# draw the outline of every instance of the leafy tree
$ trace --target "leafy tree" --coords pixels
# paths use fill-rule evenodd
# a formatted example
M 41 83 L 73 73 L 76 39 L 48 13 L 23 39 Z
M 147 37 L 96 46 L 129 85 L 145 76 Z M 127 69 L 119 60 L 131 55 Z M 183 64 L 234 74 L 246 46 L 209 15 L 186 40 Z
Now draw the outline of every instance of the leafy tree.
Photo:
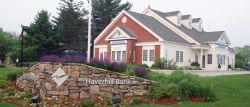
M 236 65 L 235 63 L 236 68 L 244 68 L 246 64 L 250 61 L 250 46 L 247 45 L 243 47 L 237 47 L 236 50 L 236 57 L 235 61 Z
M 15 36 L 12 34 L 8 32 L 2 30 L 4 29 L 0 28 L 0 60 L 3 61 L 5 60 L 5 55 L 11 50 L 13 45 L 15 41 Z
M 93 11 L 94 17 L 98 17 L 93 19 L 94 25 L 93 40 L 100 34 L 100 32 L 104 30 L 105 28 L 112 20 L 114 18 L 123 10 L 130 10 L 132 6 L 132 4 L 128 2 L 127 2 L 123 4 L 122 5 L 121 0 L 93 0 L 93 5 L 92 3 L 93 9 Z
M 24 45 L 25 49 L 29 49 L 29 51 L 31 51 L 33 48 L 35 52 L 30 52 L 32 53 L 37 55 L 30 55 L 33 56 L 41 56 L 45 54 L 49 54 L 56 53 L 57 51 L 58 45 L 56 41 L 56 39 L 54 35 L 53 27 L 50 21 L 50 14 L 45 10 L 41 10 L 43 11 L 38 12 L 37 16 L 35 17 L 35 21 L 28 26 L 23 27 L 24 31 L 27 33 L 24 37 Z M 29 60 L 31 60 L 30 58 Z M 35 58 L 34 60 L 36 60 Z
M 87 13 L 85 9 L 82 8 L 83 4 L 83 2 L 78 2 L 74 0 L 61 0 L 60 5 L 61 6 L 57 9 L 59 10 L 58 17 L 54 17 L 54 19 L 53 21 L 55 25 L 56 35 L 60 42 L 66 44 L 63 46 L 65 46 L 64 48 L 72 50 L 81 49 L 85 48 L 86 50 L 86 45 L 83 44 L 87 44 L 86 37 L 87 29 L 87 25 L 86 18 L 84 18 L 86 14 Z

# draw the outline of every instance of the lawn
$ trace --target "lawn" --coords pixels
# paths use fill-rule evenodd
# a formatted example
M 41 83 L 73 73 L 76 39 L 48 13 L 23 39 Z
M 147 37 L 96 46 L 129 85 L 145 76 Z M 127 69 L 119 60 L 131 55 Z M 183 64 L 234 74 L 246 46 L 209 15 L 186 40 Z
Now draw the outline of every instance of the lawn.
M 212 102 L 195 103 L 191 102 L 182 102 L 178 104 L 167 106 L 170 107 L 249 107 L 250 105 L 250 75 L 236 75 L 232 76 L 209 77 L 204 78 L 212 82 L 214 86 L 214 89 L 219 99 L 218 101 Z M 164 106 L 156 105 L 139 105 L 135 106 L 130 106 L 133 107 L 162 107 Z M 164 107 L 166 106 L 165 104 Z
M 16 73 L 19 74 L 21 73 L 26 69 L 22 68 L 24 69 L 20 68 L 0 68 L 0 79 L 2 79 L 6 80 L 7 79 L 7 75 L 12 73 Z

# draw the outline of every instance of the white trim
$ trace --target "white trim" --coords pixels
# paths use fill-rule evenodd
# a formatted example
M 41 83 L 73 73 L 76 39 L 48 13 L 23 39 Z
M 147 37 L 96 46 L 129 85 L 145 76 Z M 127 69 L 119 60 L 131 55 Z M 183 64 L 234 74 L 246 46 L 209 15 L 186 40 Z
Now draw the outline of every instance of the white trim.
M 94 41 L 94 43 L 95 45 L 100 38 L 101 40 L 101 38 L 103 35 L 104 34 L 109 30 L 107 29 L 110 29 L 113 24 L 114 26 L 115 22 L 117 22 L 118 19 L 124 15 L 122 14 L 125 14 L 138 24 L 144 28 L 146 30 L 153 35 L 158 39 L 160 40 L 158 41 L 164 41 L 164 39 L 163 39 L 154 32 L 148 28 L 132 16 L 127 12 L 124 10 L 122 11 L 121 11 L 111 23 L 102 31 Z
M 222 43 L 218 42 L 223 36 L 225 37 L 227 42 L 229 42 L 226 44 L 230 45 L 231 43 L 226 33 L 224 31 L 216 42 L 217 43 L 221 44 Z
M 131 37 L 121 29 L 118 27 L 116 27 L 105 39 L 106 41 L 110 40 L 114 40 L 127 39 L 135 39 L 137 38 L 133 38 Z M 125 35 L 127 38 L 121 38 L 113 39 L 109 39 L 110 37 L 116 33 L 116 31 L 118 31 Z
M 194 43 L 198 45 L 200 45 L 200 43 L 199 43 L 186 34 L 180 30 L 178 29 L 170 23 L 165 20 L 167 19 L 164 19 L 157 14 L 152 11 L 151 9 L 147 9 L 149 13 L 150 11 L 152 13 L 152 17 L 153 17 L 161 23 L 170 29 L 174 32 L 176 33 L 181 37 L 190 43 Z
M 125 10 L 124 10 L 122 11 L 121 11 L 109 25 L 100 33 L 94 41 L 94 44 L 96 44 L 96 43 L 100 38 L 101 40 L 102 35 L 106 33 L 111 26 L 115 24 L 116 21 L 117 23 L 117 20 L 121 17 Z
M 107 45 L 96 45 L 93 47 L 98 48 L 107 48 Z
M 153 46 L 157 45 L 161 45 L 161 42 L 139 42 L 141 43 L 136 43 L 135 46 L 152 46 L 153 44 Z

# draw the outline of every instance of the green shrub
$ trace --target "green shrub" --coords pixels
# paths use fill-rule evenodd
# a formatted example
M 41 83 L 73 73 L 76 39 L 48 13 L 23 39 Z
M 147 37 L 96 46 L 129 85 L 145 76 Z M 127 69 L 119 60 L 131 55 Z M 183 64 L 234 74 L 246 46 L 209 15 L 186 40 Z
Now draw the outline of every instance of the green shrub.
M 94 107 L 95 102 L 93 100 L 89 99 L 85 99 L 84 101 L 83 99 L 82 106 L 85 107 Z
M 185 74 L 181 71 L 175 71 L 170 75 L 165 78 L 165 79 L 166 80 L 160 81 L 152 86 L 150 89 L 150 95 L 152 98 L 156 98 L 169 97 L 174 98 L 180 100 L 186 100 L 190 97 L 188 96 L 193 96 L 197 97 L 202 98 L 208 101 L 213 101 L 217 99 L 215 94 L 212 89 L 212 86 L 206 82 L 201 79 L 200 77 L 189 74 Z
M 11 81 L 15 81 L 17 77 L 17 76 L 21 74 L 21 72 L 12 72 L 10 73 L 9 73 L 5 76 L 7 76 L 7 80 Z
M 0 68 L 5 68 L 5 65 L 1 64 L 0 63 Z
M 6 88 L 12 83 L 10 81 L 4 80 L 0 80 L 0 88 Z
M 113 103 L 112 99 L 110 99 L 107 101 L 107 105 L 113 105 Z
M 143 99 L 144 98 L 135 97 L 137 98 L 133 98 L 131 99 L 133 103 L 134 104 L 138 104 L 142 103 Z
M 8 88 L 5 92 L 7 96 L 11 96 L 15 94 L 15 90 L 12 88 Z
M 34 94 L 30 92 L 26 92 L 24 93 L 19 97 L 22 99 L 30 98 L 34 96 Z
M 198 68 L 200 68 L 200 64 L 197 62 L 193 62 L 189 65 L 194 66 Z
M 155 62 L 152 67 L 155 68 L 164 69 L 166 64 L 166 60 L 162 59 L 160 59 L 156 61 Z

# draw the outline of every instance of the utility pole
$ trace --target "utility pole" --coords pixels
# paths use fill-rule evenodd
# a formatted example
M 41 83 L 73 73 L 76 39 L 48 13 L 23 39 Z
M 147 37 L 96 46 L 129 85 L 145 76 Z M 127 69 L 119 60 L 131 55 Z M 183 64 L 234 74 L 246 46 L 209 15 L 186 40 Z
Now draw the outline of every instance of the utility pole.
M 24 29 L 22 25 L 22 29 L 20 37 L 21 35 L 21 58 L 20 63 L 22 68 L 23 66 L 23 59 L 24 61 L 23 52 L 23 48 L 24 47 L 23 44 L 24 46 L 23 41 L 24 34 L 23 36 L 24 30 Z
M 88 8 L 89 12 L 89 16 L 87 17 L 89 17 L 88 22 L 88 43 L 87 47 L 88 45 L 87 50 L 87 62 L 90 62 L 90 55 L 91 51 L 90 53 L 91 48 L 90 50 L 91 46 L 91 27 L 92 21 L 91 23 L 92 17 L 92 0 L 88 0 L 89 4 L 89 10 Z

